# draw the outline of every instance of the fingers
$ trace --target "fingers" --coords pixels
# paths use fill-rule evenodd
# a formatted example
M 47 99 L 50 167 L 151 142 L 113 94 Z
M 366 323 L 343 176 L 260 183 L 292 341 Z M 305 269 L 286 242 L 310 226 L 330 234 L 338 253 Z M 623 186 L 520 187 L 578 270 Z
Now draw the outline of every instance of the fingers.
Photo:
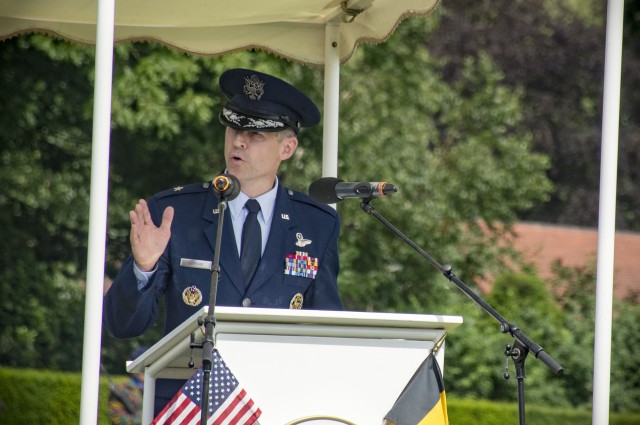
M 156 227 L 151 217 L 150 211 L 146 202 L 144 199 L 140 199 L 133 210 L 129 211 L 130 220 L 132 227 L 138 225 L 150 225 Z M 163 213 L 162 220 L 160 228 L 164 230 L 169 230 L 173 219 L 174 213 L 174 207 L 168 206 Z
M 130 220 L 132 225 L 142 224 L 146 224 L 145 221 L 145 215 L 148 215 L 150 222 L 150 215 L 146 201 L 144 199 L 140 199 L 136 205 L 135 204 L 134 210 L 130 211 L 129 214 Z
M 140 199 L 132 211 L 129 212 L 131 227 L 130 239 L 133 256 L 140 270 L 147 271 L 153 269 L 159 258 L 165 250 L 171 234 L 171 225 L 174 215 L 174 207 L 168 207 L 164 210 L 160 227 L 156 227 L 152 219 L 148 205 L 144 199 Z
M 129 210 L 129 215 L 130 221 L 132 226 L 137 225 L 139 221 L 136 213 L 135 210 L 131 210 L 130 212 Z
M 174 211 L 173 207 L 170 206 L 165 209 L 163 213 L 162 220 L 160 228 L 165 231 L 169 231 L 171 226 L 172 221 L 174 216 Z
M 145 200 L 144 199 L 140 199 L 138 205 L 141 207 L 143 222 L 146 225 L 152 225 L 154 224 L 147 204 Z M 137 210 L 138 206 L 136 206 Z

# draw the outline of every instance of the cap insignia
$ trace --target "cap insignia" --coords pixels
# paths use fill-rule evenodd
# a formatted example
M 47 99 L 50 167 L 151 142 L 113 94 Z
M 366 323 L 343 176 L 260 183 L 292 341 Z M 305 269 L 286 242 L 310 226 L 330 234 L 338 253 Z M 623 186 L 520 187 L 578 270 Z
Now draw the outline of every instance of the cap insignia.
M 252 100 L 260 100 L 262 95 L 264 94 L 264 82 L 260 80 L 258 76 L 254 75 L 250 77 L 245 77 L 244 93 Z

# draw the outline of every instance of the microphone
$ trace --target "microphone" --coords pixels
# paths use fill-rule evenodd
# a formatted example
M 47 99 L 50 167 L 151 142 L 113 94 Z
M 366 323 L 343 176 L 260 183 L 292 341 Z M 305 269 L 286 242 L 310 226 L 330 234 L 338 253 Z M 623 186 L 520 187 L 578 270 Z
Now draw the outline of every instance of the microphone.
M 339 202 L 347 198 L 361 198 L 366 199 L 382 197 L 399 190 L 393 185 L 386 182 L 345 182 L 341 179 L 333 177 L 324 177 L 313 182 L 309 188 L 309 193 L 310 197 L 319 202 L 329 204 Z
M 224 174 L 218 176 L 213 179 L 213 188 L 218 198 L 223 198 L 227 200 L 232 200 L 236 198 L 239 194 L 241 190 L 240 183 L 236 177 L 230 174 Z

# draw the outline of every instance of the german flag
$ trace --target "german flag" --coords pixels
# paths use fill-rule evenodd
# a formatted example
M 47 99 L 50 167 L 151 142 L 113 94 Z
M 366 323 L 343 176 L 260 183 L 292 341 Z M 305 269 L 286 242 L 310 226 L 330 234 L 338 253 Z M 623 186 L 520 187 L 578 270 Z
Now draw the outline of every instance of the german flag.
M 390 411 L 385 417 L 386 424 L 405 425 L 448 425 L 448 419 L 445 390 L 442 375 L 437 361 L 432 351 L 418 369 L 406 386 Z

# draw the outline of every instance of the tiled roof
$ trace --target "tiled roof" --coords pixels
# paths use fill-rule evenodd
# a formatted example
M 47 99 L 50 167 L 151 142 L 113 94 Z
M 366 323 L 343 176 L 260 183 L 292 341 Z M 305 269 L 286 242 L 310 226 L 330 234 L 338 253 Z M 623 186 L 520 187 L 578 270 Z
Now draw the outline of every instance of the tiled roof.
M 525 255 L 525 258 L 535 264 L 542 278 L 547 278 L 551 276 L 550 266 L 554 261 L 559 260 L 566 266 L 583 266 L 591 262 L 595 262 L 597 258 L 598 233 L 596 229 L 534 223 L 521 223 L 514 224 L 513 230 L 515 235 L 513 242 L 516 249 Z M 624 232 L 616 232 L 614 254 L 614 295 L 618 298 L 623 298 L 631 293 L 640 294 L 640 233 Z

